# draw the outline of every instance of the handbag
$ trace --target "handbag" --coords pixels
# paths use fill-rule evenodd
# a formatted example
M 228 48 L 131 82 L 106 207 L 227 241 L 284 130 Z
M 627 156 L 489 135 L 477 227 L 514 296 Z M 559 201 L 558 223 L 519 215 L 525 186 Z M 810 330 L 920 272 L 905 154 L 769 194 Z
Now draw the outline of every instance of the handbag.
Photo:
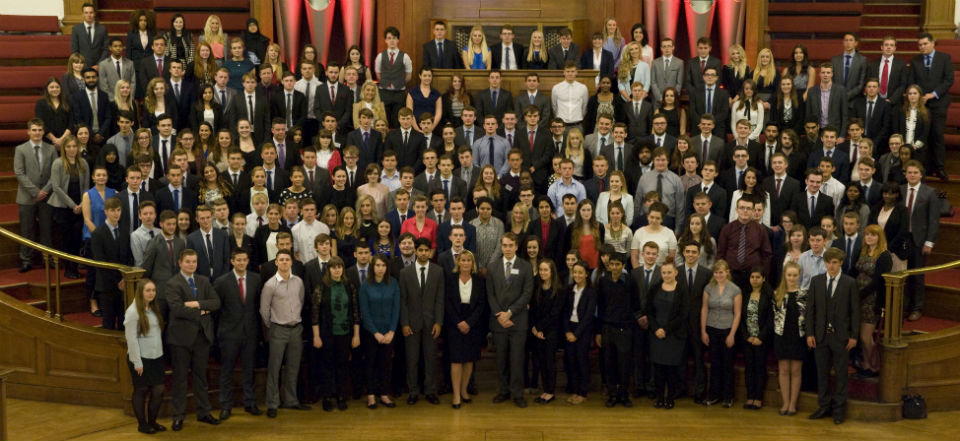
M 904 419 L 925 419 L 927 416 L 927 410 L 925 400 L 922 395 L 916 394 L 918 395 L 903 395 L 902 398 L 903 403 L 902 408 L 902 415 Z

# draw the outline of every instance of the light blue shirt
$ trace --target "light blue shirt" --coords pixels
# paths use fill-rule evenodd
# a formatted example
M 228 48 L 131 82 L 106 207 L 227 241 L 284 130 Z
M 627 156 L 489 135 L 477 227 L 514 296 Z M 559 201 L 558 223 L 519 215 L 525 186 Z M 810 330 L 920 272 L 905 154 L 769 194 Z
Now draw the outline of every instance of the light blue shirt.
M 800 287 L 806 291 L 809 287 L 812 277 L 820 274 L 824 274 L 826 270 L 825 262 L 823 258 L 823 252 L 819 255 L 814 255 L 813 250 L 807 250 L 802 253 L 798 262 L 801 268 L 801 276 Z
M 511 148 L 506 138 L 496 135 L 491 136 L 485 135 L 473 143 L 472 147 L 474 159 L 474 166 L 480 168 L 490 163 L 489 154 L 489 139 L 493 138 L 494 151 L 494 155 L 492 163 L 495 169 L 497 176 L 503 175 L 509 171 L 509 165 L 507 162 L 507 157 Z
M 641 60 L 633 70 L 632 78 L 623 78 L 618 83 L 620 90 L 625 90 L 630 95 L 632 82 L 639 82 L 643 84 L 643 90 L 649 93 L 651 78 L 650 65 Z
M 564 211 L 562 205 L 562 199 L 567 194 L 572 194 L 575 196 L 578 203 L 587 197 L 585 187 L 575 179 L 571 178 L 571 182 L 569 185 L 564 183 L 563 179 L 560 179 L 554 182 L 548 189 L 547 196 L 550 198 L 554 205 L 557 216 L 560 217 L 564 216 Z

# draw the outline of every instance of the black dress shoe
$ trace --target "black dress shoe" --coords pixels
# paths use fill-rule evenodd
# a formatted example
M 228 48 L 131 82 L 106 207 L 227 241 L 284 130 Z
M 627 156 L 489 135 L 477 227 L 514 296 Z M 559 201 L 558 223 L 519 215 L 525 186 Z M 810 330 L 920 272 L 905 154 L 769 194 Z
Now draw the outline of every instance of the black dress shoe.
M 733 400 L 725 400 L 723 403 L 723 407 L 726 408 L 731 408 L 733 405 Z
M 670 398 L 671 399 L 667 399 L 664 405 L 664 409 L 668 409 L 667 410 L 671 409 L 675 407 L 675 403 L 674 399 Z
M 949 182 L 949 177 L 943 169 L 939 169 L 934 173 L 934 177 L 935 176 L 941 180 L 947 182 Z
M 172 430 L 174 431 L 178 431 L 182 430 L 183 423 L 183 419 L 182 417 L 178 417 L 173 419 L 172 424 Z
M 463 404 L 457 403 L 452 403 L 451 406 L 454 409 L 460 409 L 462 405 Z
M 828 407 L 819 407 L 815 412 L 811 414 L 808 418 L 812 420 L 814 419 L 818 419 L 822 418 L 831 414 L 831 409 Z
M 503 402 L 509 399 L 511 394 L 507 393 L 499 393 L 493 398 L 492 402 L 495 404 Z
M 231 409 L 227 408 L 225 408 L 220 411 L 219 418 L 222 421 L 228 420 L 230 418 L 231 414 Z
M 611 408 L 615 406 L 617 402 L 617 398 L 616 397 L 611 395 L 605 402 L 605 405 L 607 408 Z
M 262 415 L 263 411 L 256 406 L 255 405 L 253 406 L 249 406 L 244 408 L 245 412 L 252 415 L 257 416 Z
M 206 416 L 198 417 L 197 421 L 200 422 L 212 425 L 219 425 L 221 421 L 211 416 L 213 415 L 204 415 Z
M 99 318 L 103 316 L 102 310 L 99 309 L 91 313 L 94 317 L 98 317 Z
M 277 416 L 277 409 L 273 408 L 268 408 L 266 412 L 268 418 L 276 418 Z
M 345 397 L 341 397 L 337 399 L 337 407 L 340 411 L 344 411 L 347 410 L 348 406 L 347 400 Z
M 467 391 L 470 395 L 477 395 L 478 393 L 478 391 L 476 387 L 473 383 L 469 383 L 471 384 L 468 384 Z
M 628 408 L 632 408 L 633 404 L 629 397 L 625 395 L 621 397 L 620 402 L 624 407 Z
M 148 434 L 155 434 L 156 430 L 151 426 L 147 424 L 143 425 L 138 425 L 138 432 Z
M 334 407 L 333 400 L 329 398 L 324 398 L 322 401 L 322 409 L 327 412 L 333 411 Z
M 379 403 L 388 408 L 394 408 L 396 407 L 396 403 L 392 401 L 389 402 L 385 402 L 381 399 Z
M 408 397 L 407 402 L 407 404 L 410 405 L 414 405 L 418 402 L 419 398 L 418 395 L 412 394 Z
M 166 427 L 155 422 L 149 423 L 149 425 L 157 432 L 162 432 L 167 430 Z
M 298 404 L 290 406 L 280 406 L 280 408 L 305 411 L 311 410 L 311 406 L 300 403 L 298 403 Z
M 653 407 L 658 408 L 662 408 L 665 406 L 665 402 L 662 400 L 658 400 L 654 402 Z
M 377 408 L 377 403 L 375 402 L 371 403 L 369 403 L 367 404 L 367 408 L 373 410 Z
M 472 403 L 472 399 L 470 398 L 461 398 L 461 402 L 464 404 L 468 404 Z
M 840 425 L 838 424 L 843 424 L 845 417 L 843 413 L 841 412 L 835 412 L 833 416 L 833 420 L 835 424 Z
M 434 405 L 438 405 L 440 403 L 439 399 L 436 395 L 430 394 L 426 394 L 425 397 L 426 401 Z
M 518 408 L 526 408 L 527 404 L 525 399 L 521 397 L 519 397 L 514 399 L 514 402 Z
M 32 265 L 28 263 L 23 263 L 25 264 L 22 264 L 19 270 L 19 273 L 25 273 L 31 270 L 32 269 Z
M 788 411 L 786 410 L 779 410 L 778 412 L 780 416 L 786 416 L 788 415 Z

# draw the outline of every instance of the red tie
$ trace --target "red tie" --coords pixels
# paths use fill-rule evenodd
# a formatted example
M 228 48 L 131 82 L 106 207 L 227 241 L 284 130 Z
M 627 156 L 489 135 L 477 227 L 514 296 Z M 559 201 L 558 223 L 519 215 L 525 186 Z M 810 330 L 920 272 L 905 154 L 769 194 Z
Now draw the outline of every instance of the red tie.
M 238 284 L 241 297 L 241 302 L 245 304 L 245 300 L 244 281 L 243 283 L 244 277 L 239 277 L 239 281 Z
M 705 68 L 705 60 L 701 59 L 700 62 L 700 70 L 701 74 L 704 72 Z
M 881 76 L 880 83 L 880 95 L 887 95 L 887 88 L 889 73 L 889 59 L 884 60 L 884 64 Z
M 910 192 L 907 203 L 908 214 L 910 217 L 909 227 L 909 231 L 912 232 L 912 215 L 914 200 L 915 189 L 911 187 Z
M 330 88 L 330 95 L 331 103 L 335 102 L 335 86 L 331 85 Z
M 309 180 L 312 187 L 314 183 L 314 170 L 310 170 L 308 173 L 309 175 Z
M 534 131 L 530 130 L 532 131 L 527 132 L 529 133 L 529 147 L 531 152 L 533 151 L 534 145 Z
M 780 178 L 777 178 L 776 181 L 776 191 L 778 198 L 780 195 L 780 193 L 782 181 L 784 179 Z
M 258 216 L 257 221 L 258 219 L 258 227 L 263 226 L 263 220 L 262 216 Z
M 163 73 L 163 60 L 162 58 L 158 58 L 157 61 L 157 66 L 158 72 L 162 77 Z
M 390 54 L 389 52 L 389 62 L 391 65 L 394 64 L 394 60 L 395 54 L 391 52 Z

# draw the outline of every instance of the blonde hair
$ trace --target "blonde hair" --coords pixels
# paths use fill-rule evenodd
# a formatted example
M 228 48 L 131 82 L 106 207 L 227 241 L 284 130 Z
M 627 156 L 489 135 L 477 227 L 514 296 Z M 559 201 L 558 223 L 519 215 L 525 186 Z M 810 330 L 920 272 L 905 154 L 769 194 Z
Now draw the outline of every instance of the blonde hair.
M 635 61 L 642 61 L 642 48 L 636 40 L 627 44 L 622 51 L 623 55 L 618 71 L 618 77 L 624 81 L 630 80 L 631 72 L 635 66 Z M 640 47 L 641 49 L 641 58 L 633 59 L 630 53 L 630 49 L 635 46 Z
M 565 149 L 565 158 L 572 158 L 576 157 L 581 159 L 585 158 L 584 144 L 584 136 L 580 130 L 576 128 L 571 128 L 567 135 L 567 139 Z M 579 137 L 580 143 L 578 148 L 579 150 L 579 155 L 571 155 L 571 141 L 574 136 Z
M 205 22 L 203 35 L 205 43 L 211 44 L 216 43 L 225 44 L 226 37 L 223 31 L 223 22 L 218 15 L 210 15 Z M 211 23 L 214 19 L 219 22 L 218 31 L 215 33 L 211 31 Z
M 379 89 L 376 83 L 371 79 L 367 79 L 360 88 L 360 95 L 361 103 L 363 100 L 364 90 L 368 87 L 372 87 L 374 91 L 374 96 L 371 102 L 375 108 L 382 102 L 379 93 Z
M 337 239 L 341 240 L 347 235 L 357 236 L 359 225 L 359 220 L 356 213 L 352 207 L 347 206 L 342 209 L 339 214 L 334 230 Z M 344 225 L 344 220 L 347 214 L 352 214 L 354 217 L 354 221 L 352 227 L 348 227 Z
M 482 26 L 480 25 L 474 25 L 471 29 L 467 44 L 462 54 L 464 65 L 469 67 L 472 63 L 473 54 L 477 52 L 482 53 L 482 58 L 487 67 L 490 68 L 490 59 L 491 55 Z M 482 38 L 479 46 L 475 46 L 472 39 L 473 32 L 479 32 Z
M 458 254 L 458 258 L 454 260 L 453 273 L 458 275 L 460 270 L 459 265 L 459 257 L 466 256 L 470 258 L 472 262 L 471 267 L 471 274 L 475 274 L 477 271 L 477 266 L 476 259 L 473 253 L 468 250 L 464 249 Z
M 357 201 L 355 206 L 355 210 L 358 218 L 362 217 L 361 216 L 361 206 L 363 202 L 369 200 L 371 207 L 371 217 L 373 221 L 378 223 L 380 218 L 377 209 L 376 202 L 372 195 L 368 194 L 364 194 L 357 197 Z
M 526 231 L 530 223 L 529 207 L 522 202 L 517 202 L 513 207 L 511 211 L 510 217 L 511 223 L 511 227 L 513 227 L 513 219 L 512 215 L 514 211 L 516 211 L 519 206 L 523 214 L 522 231 Z
M 604 24 L 601 32 L 604 38 L 612 38 L 614 44 L 619 45 L 625 41 L 623 37 L 618 24 L 614 34 L 608 34 L 606 25 L 611 21 L 617 22 L 614 17 L 610 17 L 604 20 Z
M 746 56 L 744 48 L 738 44 L 734 44 L 729 47 L 728 52 L 732 53 L 736 52 L 740 54 L 740 60 L 738 63 L 734 63 L 732 56 L 726 66 L 733 68 L 735 75 L 739 78 L 744 77 L 748 68 L 746 61 Z
M 114 87 L 114 102 L 116 103 L 119 110 L 126 110 L 135 111 L 134 106 L 134 92 L 131 87 L 131 92 L 127 99 L 122 99 L 120 91 L 122 85 L 132 86 L 128 81 L 123 79 L 119 79 Z M 115 118 L 118 115 L 114 115 Z
M 272 67 L 276 77 L 282 77 L 283 73 L 282 64 L 282 60 L 283 54 L 280 45 L 276 43 L 270 43 L 267 48 L 264 58 L 265 58 L 264 63 L 268 64 Z M 275 64 L 270 62 L 268 58 L 269 56 L 270 49 L 275 49 L 277 52 L 277 59 Z
M 730 267 L 726 260 L 722 259 L 718 259 L 713 265 L 711 273 L 719 270 L 723 270 L 730 274 Z M 712 276 L 709 282 L 710 285 L 717 286 L 718 284 L 716 278 Z M 727 282 L 731 282 L 728 275 Z
M 154 91 L 156 84 L 163 84 L 165 92 L 166 90 L 166 84 L 164 78 L 161 76 L 151 79 L 147 84 L 144 101 L 145 102 L 146 110 L 151 113 L 156 111 L 157 103 L 157 99 Z M 167 112 L 171 109 L 166 109 L 166 103 L 164 103 L 165 107 L 164 111 Z
M 778 286 L 774 292 L 774 299 L 775 303 L 778 307 L 782 305 L 787 293 L 787 283 L 785 277 L 781 277 L 781 280 Z M 802 269 L 798 263 L 791 261 L 787 261 L 784 265 L 783 274 L 792 269 L 796 270 L 798 273 L 802 273 Z
M 545 38 L 543 33 L 540 29 L 536 29 L 531 34 L 526 61 L 531 62 L 535 61 L 539 61 L 545 63 L 547 62 L 548 57 Z M 541 41 L 539 55 L 534 55 L 534 48 L 533 37 L 538 34 L 541 36 Z
M 773 53 L 769 48 L 764 48 L 759 51 L 757 57 L 756 67 L 753 74 L 753 80 L 757 83 L 758 87 L 768 87 L 776 79 L 777 73 Z M 760 59 L 765 54 L 769 55 L 770 61 L 768 65 L 764 67 L 761 66 Z M 762 76 L 763 82 L 759 81 Z

